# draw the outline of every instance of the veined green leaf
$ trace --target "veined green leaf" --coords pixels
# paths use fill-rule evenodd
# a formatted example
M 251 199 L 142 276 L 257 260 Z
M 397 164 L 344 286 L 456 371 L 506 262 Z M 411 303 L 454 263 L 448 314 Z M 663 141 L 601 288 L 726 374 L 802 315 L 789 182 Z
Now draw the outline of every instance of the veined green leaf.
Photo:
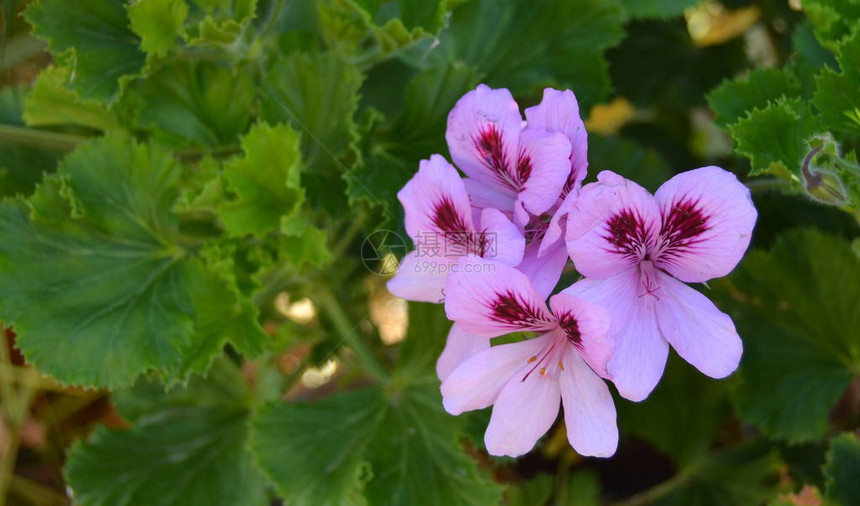
M 280 228 L 282 222 L 296 212 L 305 197 L 300 183 L 301 155 L 299 146 L 300 136 L 287 125 L 273 127 L 258 123 L 242 140 L 243 156 L 234 158 L 226 164 L 223 173 L 228 186 L 228 194 L 235 194 L 235 198 L 222 203 L 218 209 L 219 217 L 231 235 L 255 234 L 260 236 Z
M 176 217 L 169 212 L 178 194 L 179 168 L 171 152 L 153 145 L 140 145 L 125 137 L 111 136 L 81 146 L 63 162 L 57 174 L 45 180 L 29 202 L 5 201 L 0 206 L 0 316 L 16 327 L 19 347 L 32 365 L 64 382 L 92 386 L 118 387 L 129 384 L 148 369 L 173 377 L 183 377 L 185 352 L 214 337 L 199 330 L 211 324 L 211 315 L 234 315 L 238 302 L 227 297 L 202 311 L 201 304 L 211 294 L 212 276 L 220 276 L 183 246 Z M 194 362 L 208 365 L 208 359 L 197 358 Z
M 38 0 L 27 10 L 26 17 L 34 27 L 36 34 L 48 40 L 52 53 L 74 71 L 70 84 L 82 99 L 95 99 L 110 103 L 114 101 L 126 82 L 140 73 L 145 63 L 145 54 L 139 50 L 140 40 L 130 28 L 125 8 L 126 0 Z
M 204 61 L 180 61 L 156 70 L 151 76 L 136 83 L 141 103 L 138 121 L 140 126 L 153 129 L 154 137 L 160 141 L 179 147 L 214 147 L 235 145 L 237 136 L 245 132 L 251 116 L 254 97 L 253 74 L 246 69 L 239 68 L 235 69 Z
M 103 131 L 122 131 L 123 127 L 115 108 L 110 110 L 98 101 L 80 99 L 74 91 L 66 88 L 67 84 L 71 82 L 68 68 L 57 66 L 53 66 L 45 69 L 40 73 L 24 104 L 24 119 L 29 126 L 79 125 Z
M 628 19 L 668 18 L 682 15 L 684 10 L 697 4 L 699 0 L 622 0 L 622 4 Z
M 838 504 L 846 506 L 860 502 L 860 482 L 856 479 L 860 472 L 860 442 L 855 434 L 847 433 L 833 439 L 824 469 L 827 480 L 826 494 L 829 499 L 834 500 Z
M 188 6 L 185 0 L 139 0 L 128 5 L 127 10 L 132 29 L 141 39 L 141 48 L 151 55 L 162 56 L 175 47 L 177 41 L 180 37 L 182 28 L 188 13 Z
M 725 300 L 744 340 L 745 348 L 740 370 L 741 384 L 734 393 L 734 401 L 742 420 L 755 425 L 771 436 L 794 442 L 814 440 L 821 437 L 826 429 L 829 412 L 860 367 L 860 343 L 856 339 L 860 318 L 860 285 L 844 281 L 860 279 L 860 261 L 846 241 L 809 230 L 789 233 L 780 238 L 770 251 L 752 251 L 731 278 L 736 287 Z M 739 297 L 747 303 L 731 304 Z
M 824 68 L 816 78 L 816 90 L 812 104 L 822 113 L 829 130 L 837 131 L 854 135 L 860 134 L 860 81 L 860 31 L 838 46 L 837 60 L 841 69 L 841 73 L 837 73 L 829 68 Z
M 757 108 L 765 108 L 772 101 L 782 97 L 794 98 L 800 96 L 801 90 L 800 84 L 795 77 L 786 71 L 769 68 L 758 68 L 751 71 L 742 78 L 724 81 L 721 85 L 708 93 L 707 97 L 708 105 L 716 114 L 716 122 L 724 127 L 733 124 L 743 117 L 747 111 Z
M 133 388 L 118 394 L 118 405 L 130 414 L 135 426 L 127 430 L 116 431 L 99 428 L 86 443 L 79 443 L 70 450 L 65 471 L 76 503 L 89 506 L 185 505 L 198 504 L 232 506 L 238 505 L 261 506 L 267 504 L 265 481 L 253 464 L 247 448 L 248 432 L 247 422 L 251 412 L 251 400 L 236 366 L 223 359 L 212 368 L 209 379 L 195 378 L 188 385 L 165 394 L 157 384 L 141 382 Z
M 275 405 L 262 412 L 254 423 L 253 447 L 261 466 L 278 485 L 284 499 L 294 504 L 349 504 L 362 503 L 358 494 L 364 488 L 366 501 L 370 504 L 403 505 L 475 505 L 498 504 L 501 498 L 500 488 L 491 484 L 477 469 L 474 462 L 464 454 L 457 441 L 459 421 L 442 411 L 437 379 L 429 378 L 414 382 L 395 392 L 387 393 L 376 387 L 334 396 L 314 404 Z M 309 438 L 310 430 L 326 432 L 327 442 Z
M 729 127 L 737 151 L 750 159 L 752 167 L 749 175 L 775 174 L 785 179 L 799 181 L 801 163 L 808 150 L 807 139 L 820 132 L 821 126 L 818 116 L 814 115 L 809 106 L 797 99 L 779 99 L 762 108 L 749 111 L 745 117 Z

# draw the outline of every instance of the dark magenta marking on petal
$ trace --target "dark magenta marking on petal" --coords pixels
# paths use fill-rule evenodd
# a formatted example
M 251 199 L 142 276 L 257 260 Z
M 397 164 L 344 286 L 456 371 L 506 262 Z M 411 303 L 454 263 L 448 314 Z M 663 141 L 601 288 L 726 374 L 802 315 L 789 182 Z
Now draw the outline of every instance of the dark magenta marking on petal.
M 559 316 L 559 325 L 565 333 L 568 341 L 578 348 L 581 347 L 582 339 L 581 333 L 578 327 L 578 323 L 574 316 L 569 311 Z
M 490 238 L 483 232 L 476 232 L 466 225 L 464 216 L 458 211 L 450 197 L 446 195 L 434 205 L 432 220 L 434 224 L 444 236 L 445 240 L 453 244 L 465 247 L 463 251 L 481 256 L 485 253 Z
M 682 198 L 671 206 L 668 215 L 664 215 L 660 232 L 661 246 L 657 255 L 661 261 L 670 261 L 685 252 L 703 240 L 702 234 L 711 228 L 708 224 L 709 217 L 702 212 L 699 202 L 689 198 Z
M 528 180 L 532 172 L 532 164 L 531 157 L 525 150 L 521 150 L 518 157 L 516 176 L 518 185 L 521 186 Z
M 495 321 L 521 327 L 543 327 L 550 323 L 546 318 L 545 312 L 530 304 L 512 291 L 509 290 L 504 293 L 496 294 L 496 298 L 489 306 L 491 313 L 490 317 Z
M 606 223 L 606 230 L 608 234 L 603 237 L 614 247 L 610 251 L 626 256 L 637 262 L 646 254 L 648 248 L 649 236 L 644 220 L 632 210 L 624 209 L 613 215 Z
M 489 123 L 473 141 L 485 167 L 492 171 L 500 182 L 509 188 L 519 191 L 522 182 L 526 180 L 531 173 L 532 165 L 530 157 L 524 153 L 520 153 L 517 160 L 517 166 L 513 168 L 509 167 L 509 162 L 507 158 L 501 133 L 495 124 Z M 526 175 L 524 179 L 520 174 Z

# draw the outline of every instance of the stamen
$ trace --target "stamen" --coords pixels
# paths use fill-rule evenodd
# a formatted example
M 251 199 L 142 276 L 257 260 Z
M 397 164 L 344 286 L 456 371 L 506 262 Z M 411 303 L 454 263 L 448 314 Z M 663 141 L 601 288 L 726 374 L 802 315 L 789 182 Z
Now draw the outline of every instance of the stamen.
M 564 371 L 565 369 L 563 364 L 562 361 L 558 361 L 558 366 L 561 371 Z
M 537 356 L 533 356 L 529 358 L 527 362 L 528 363 L 530 364 L 535 362 L 537 360 Z
M 551 352 L 555 349 L 556 343 L 553 343 L 543 354 L 542 356 L 537 362 L 525 375 L 520 382 L 524 382 L 534 371 L 547 357 Z M 541 370 L 541 374 L 545 375 L 546 368 L 542 366 Z M 530 357 L 528 363 L 534 362 Z M 531 358 L 535 358 L 534 356 Z

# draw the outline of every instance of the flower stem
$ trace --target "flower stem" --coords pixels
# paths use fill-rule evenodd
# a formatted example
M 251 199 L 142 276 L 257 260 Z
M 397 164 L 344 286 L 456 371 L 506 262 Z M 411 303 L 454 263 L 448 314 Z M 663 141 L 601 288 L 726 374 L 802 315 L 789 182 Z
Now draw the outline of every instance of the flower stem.
M 57 151 L 70 151 L 90 138 L 73 134 L 62 133 L 24 127 L 14 125 L 0 124 L 0 143 L 6 143 Z
M 362 340 L 357 332 L 357 325 L 353 325 L 338 301 L 331 291 L 326 288 L 321 288 L 313 297 L 318 306 L 329 316 L 337 331 L 364 364 L 372 375 L 381 382 L 385 383 L 389 382 L 389 375 L 381 363 Z
M 687 482 L 690 473 L 684 472 L 680 472 L 671 478 L 651 488 L 618 502 L 613 503 L 613 506 L 642 506 L 650 504 L 672 492 Z

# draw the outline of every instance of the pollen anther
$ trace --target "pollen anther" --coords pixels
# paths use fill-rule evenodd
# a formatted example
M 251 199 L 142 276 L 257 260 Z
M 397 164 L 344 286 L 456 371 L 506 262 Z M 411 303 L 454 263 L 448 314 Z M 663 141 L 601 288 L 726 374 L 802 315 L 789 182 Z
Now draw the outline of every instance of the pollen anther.
M 527 362 L 528 363 L 530 364 L 533 363 L 537 360 L 537 356 L 535 354 L 534 356 L 530 357 Z

